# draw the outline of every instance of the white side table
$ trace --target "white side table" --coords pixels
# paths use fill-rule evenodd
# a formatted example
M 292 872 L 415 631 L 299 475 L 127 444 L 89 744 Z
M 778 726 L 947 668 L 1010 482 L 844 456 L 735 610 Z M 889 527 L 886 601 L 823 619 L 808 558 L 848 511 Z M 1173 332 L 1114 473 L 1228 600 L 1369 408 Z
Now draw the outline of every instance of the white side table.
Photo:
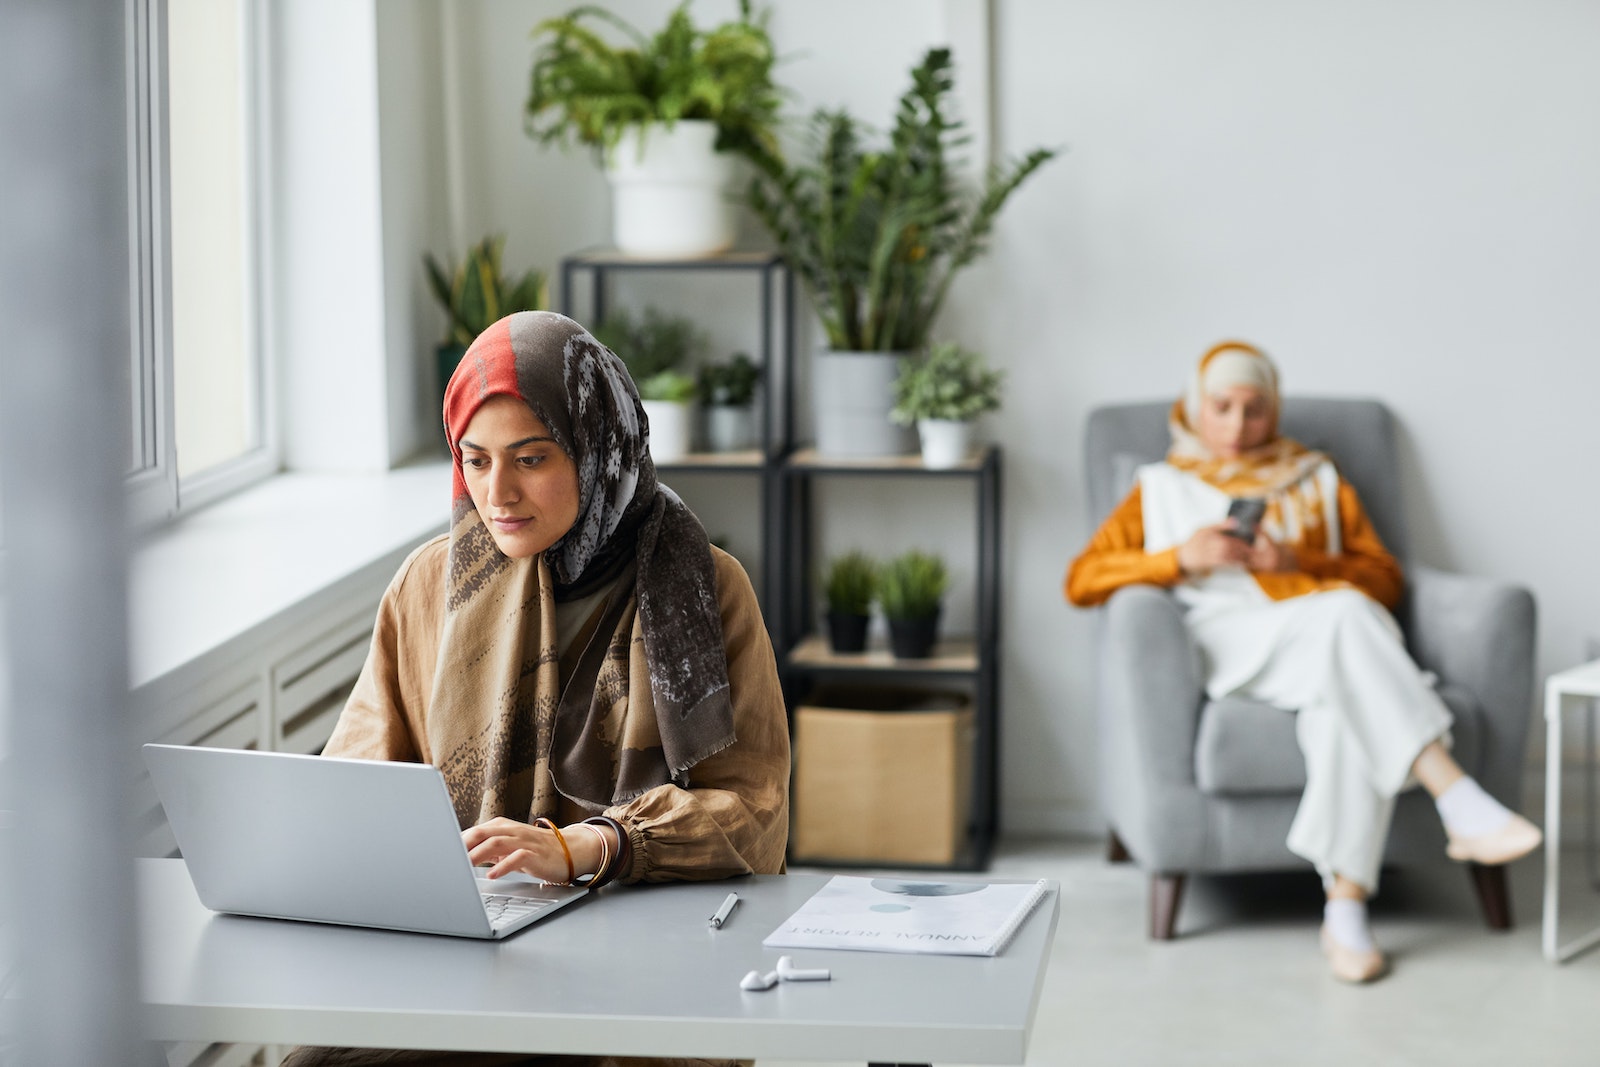
M 1554 962 L 1563 962 L 1600 942 L 1600 927 L 1564 945 L 1558 945 L 1561 836 L 1561 785 L 1563 712 L 1582 707 L 1591 718 L 1595 715 L 1595 701 L 1600 698 L 1600 659 L 1587 664 L 1554 674 L 1547 679 L 1545 690 L 1545 713 L 1547 734 L 1545 840 L 1545 882 L 1542 927 L 1543 956 Z M 1585 761 L 1590 764 L 1594 758 L 1593 752 L 1585 752 Z M 1592 832 L 1588 838 L 1592 845 Z

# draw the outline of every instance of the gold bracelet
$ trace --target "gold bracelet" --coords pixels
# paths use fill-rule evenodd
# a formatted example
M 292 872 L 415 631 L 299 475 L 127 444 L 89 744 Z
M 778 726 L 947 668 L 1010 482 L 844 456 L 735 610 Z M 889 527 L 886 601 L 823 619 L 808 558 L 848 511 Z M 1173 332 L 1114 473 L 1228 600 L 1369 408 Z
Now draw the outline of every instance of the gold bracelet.
M 534 821 L 535 826 L 549 829 L 555 836 L 565 858 L 567 867 L 567 877 L 565 881 L 557 884 L 572 885 L 576 874 L 572 855 L 561 831 L 549 818 L 541 817 Z

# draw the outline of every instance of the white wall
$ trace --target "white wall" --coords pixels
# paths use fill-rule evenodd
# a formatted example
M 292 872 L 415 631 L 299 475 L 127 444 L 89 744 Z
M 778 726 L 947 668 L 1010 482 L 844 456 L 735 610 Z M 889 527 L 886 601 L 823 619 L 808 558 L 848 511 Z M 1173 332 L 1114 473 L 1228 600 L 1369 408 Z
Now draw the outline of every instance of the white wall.
M 392 465 L 426 449 L 443 454 L 440 409 L 443 401 L 431 352 L 443 336 L 443 318 L 427 286 L 422 256 L 425 250 L 443 258 L 450 252 L 446 211 L 447 196 L 441 51 L 441 11 L 438 0 L 384 0 L 375 7 L 378 61 L 376 83 L 378 115 L 384 305 L 383 340 L 387 357 L 388 459 Z
M 1011 374 L 1007 409 L 992 429 L 1006 450 L 1003 817 L 1009 830 L 1092 830 L 1096 825 L 1090 621 L 1061 602 L 1060 576 L 1091 530 L 1081 504 L 1080 441 L 1086 412 L 1100 402 L 1174 395 L 1195 356 L 1224 335 L 1251 338 L 1279 358 L 1290 392 L 1381 397 L 1402 422 L 1408 519 L 1417 560 L 1526 583 L 1540 599 L 1542 670 L 1570 666 L 1600 627 L 1600 557 L 1590 548 L 1600 509 L 1587 492 L 1600 378 L 1593 352 L 1600 284 L 1600 78 L 1600 7 L 1568 0 L 1283 3 L 1278 0 L 992 0 L 993 145 L 1009 157 L 1041 144 L 1066 147 L 1007 207 L 987 260 L 964 276 L 940 332 L 986 350 Z M 458 197 L 466 239 L 503 229 L 510 265 L 555 267 L 562 254 L 606 241 L 608 198 L 590 157 L 539 148 L 521 132 L 532 25 L 569 5 L 541 0 L 465 0 L 447 8 L 459 49 L 466 172 Z M 913 60 L 952 27 L 982 26 L 970 1 L 777 4 L 771 25 L 798 113 L 840 104 L 884 124 Z M 824 547 L 918 539 L 961 559 L 970 542 L 964 501 L 910 489 L 885 508 L 875 488 L 824 500 L 831 513 L 857 516 L 824 531 Z M 704 311 L 714 332 L 737 334 L 740 302 L 718 298 Z M 645 26 L 657 25 L 665 4 L 633 0 L 607 5 Z M 707 24 L 733 11 L 731 0 L 697 0 L 695 18 Z M 707 298 L 669 287 L 634 294 L 690 305 Z M 958 571 L 958 590 L 951 614 L 970 612 L 970 573 Z M 981 42 L 963 38 L 953 44 L 978 66 Z
M 383 386 L 391 360 L 384 336 L 386 306 L 381 209 L 383 186 L 406 182 L 405 176 L 379 172 L 377 33 L 373 0 L 285 0 L 271 6 L 274 86 L 271 104 L 274 179 L 277 196 L 273 221 L 275 313 L 274 332 L 284 410 L 294 414 L 285 431 L 284 461 L 287 467 L 308 470 L 384 470 L 390 465 L 388 400 Z

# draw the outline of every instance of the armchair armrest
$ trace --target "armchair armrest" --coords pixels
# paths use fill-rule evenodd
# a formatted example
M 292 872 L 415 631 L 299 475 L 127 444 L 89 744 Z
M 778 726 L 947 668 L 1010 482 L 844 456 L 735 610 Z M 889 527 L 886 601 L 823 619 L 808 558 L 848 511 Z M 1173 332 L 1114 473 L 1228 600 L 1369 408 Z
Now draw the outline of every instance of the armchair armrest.
M 1206 838 L 1204 805 L 1195 780 L 1195 743 L 1203 694 L 1198 652 L 1184 625 L 1181 605 L 1165 590 L 1149 585 L 1132 585 L 1117 591 L 1100 611 L 1099 719 L 1101 794 L 1111 824 L 1140 865 L 1157 872 L 1196 869 L 1202 862 Z
M 1450 573 L 1416 566 L 1411 569 L 1406 629 L 1418 665 L 1471 692 L 1485 712 L 1484 762 L 1477 775 L 1484 788 L 1510 807 L 1519 808 L 1522 772 L 1529 724 L 1535 701 L 1534 687 L 1536 615 L 1534 600 L 1529 590 L 1491 579 Z
M 1153 585 L 1131 585 L 1116 592 L 1105 607 L 1102 685 L 1104 712 L 1133 733 L 1147 771 L 1172 784 L 1195 782 L 1194 752 L 1203 689 L 1198 652 L 1183 622 L 1181 605 L 1167 592 Z

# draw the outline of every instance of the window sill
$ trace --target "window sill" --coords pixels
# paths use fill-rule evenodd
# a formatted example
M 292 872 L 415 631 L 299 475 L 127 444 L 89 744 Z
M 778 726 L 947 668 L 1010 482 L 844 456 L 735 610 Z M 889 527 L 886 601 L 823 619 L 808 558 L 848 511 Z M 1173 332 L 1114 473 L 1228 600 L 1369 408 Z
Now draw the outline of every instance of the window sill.
M 431 462 L 371 475 L 286 473 L 180 519 L 138 540 L 128 560 L 130 686 L 135 689 L 195 664 L 274 620 L 290 620 L 297 608 L 354 580 L 370 579 L 375 568 L 385 571 L 383 582 L 415 545 L 447 529 L 449 464 Z

